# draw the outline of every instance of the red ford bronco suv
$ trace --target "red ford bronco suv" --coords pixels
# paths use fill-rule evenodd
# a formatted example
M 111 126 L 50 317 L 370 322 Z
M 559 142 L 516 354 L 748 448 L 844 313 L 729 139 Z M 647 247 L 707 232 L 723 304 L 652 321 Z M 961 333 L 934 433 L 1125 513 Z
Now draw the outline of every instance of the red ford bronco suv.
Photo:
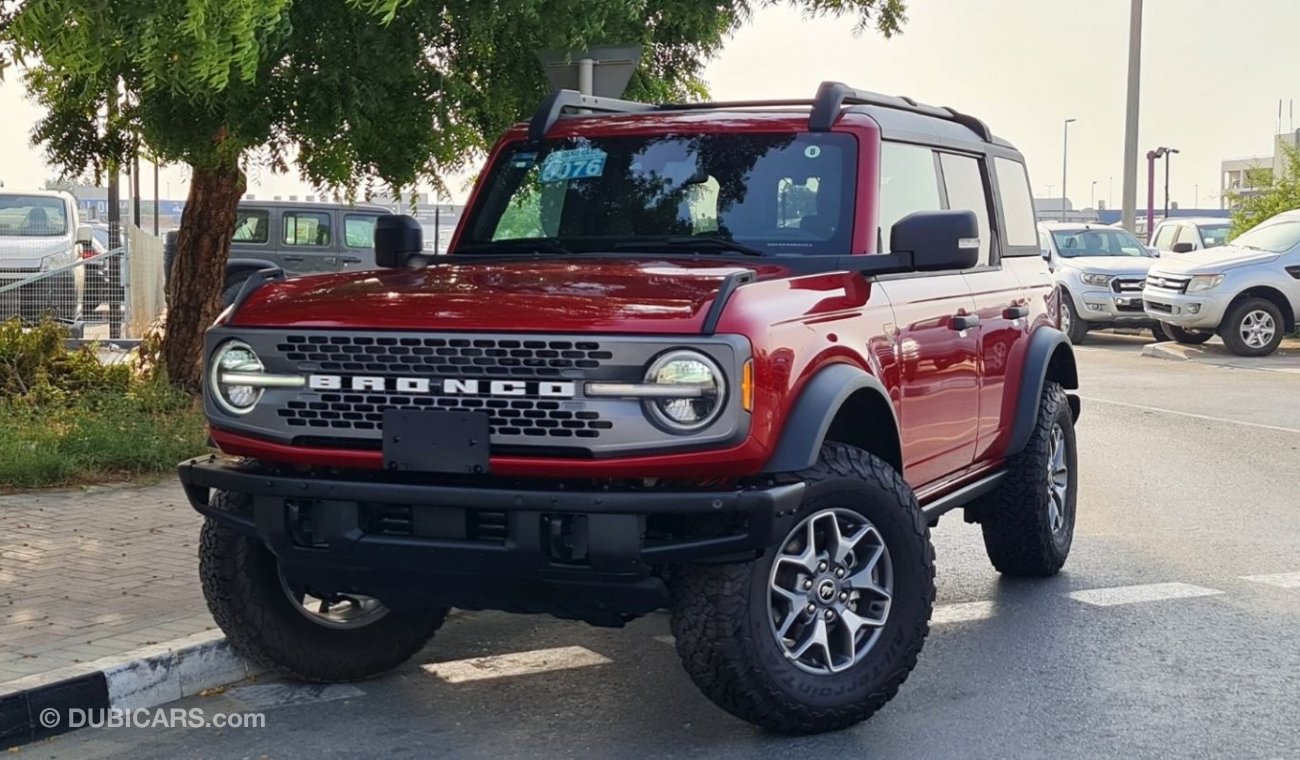
M 929 526 L 954 507 L 981 524 L 988 556 L 1002 574 L 1043 577 L 1059 571 L 1071 547 L 1077 490 L 1075 360 L 1058 324 L 1060 304 L 1040 254 L 1023 157 L 978 120 L 955 111 L 825 83 L 812 100 L 656 105 L 556 93 L 494 148 L 447 256 L 428 257 L 413 219 L 384 216 L 374 232 L 379 270 L 283 279 L 271 270 L 251 278 L 208 334 L 206 411 L 220 456 L 190 460 L 178 468 L 189 498 L 203 516 L 200 573 L 209 608 L 237 650 L 255 661 L 309 682 L 363 679 L 396 666 L 424 648 L 451 607 L 542 613 L 613 627 L 666 606 L 684 668 L 709 698 L 738 717 L 779 732 L 804 733 L 843 728 L 865 719 L 892 697 L 918 660 L 936 594 Z

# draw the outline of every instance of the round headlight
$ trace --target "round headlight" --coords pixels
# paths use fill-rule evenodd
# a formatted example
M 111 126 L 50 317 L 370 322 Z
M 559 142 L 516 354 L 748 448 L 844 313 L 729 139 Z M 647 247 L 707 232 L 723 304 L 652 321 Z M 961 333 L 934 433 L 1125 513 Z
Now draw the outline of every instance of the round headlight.
M 222 345 L 215 353 L 210 372 L 210 386 L 214 399 L 224 410 L 233 414 L 244 414 L 250 411 L 260 399 L 263 392 L 263 388 L 227 382 L 229 374 L 255 374 L 264 372 L 264 367 L 251 347 L 241 341 L 231 341 Z
M 651 364 L 645 378 L 647 384 L 678 387 L 681 396 L 646 399 L 645 403 L 652 419 L 672 432 L 682 433 L 697 430 L 711 423 L 721 411 L 725 398 L 725 379 L 717 366 L 709 357 L 694 351 L 680 350 L 663 354 Z

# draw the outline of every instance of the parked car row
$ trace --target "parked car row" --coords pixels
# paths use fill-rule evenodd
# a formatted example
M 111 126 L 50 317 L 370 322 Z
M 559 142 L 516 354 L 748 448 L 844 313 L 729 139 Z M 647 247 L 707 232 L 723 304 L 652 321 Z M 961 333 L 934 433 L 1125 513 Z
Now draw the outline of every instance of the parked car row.
M 1227 243 L 1229 226 L 1223 219 L 1168 219 L 1157 226 L 1150 248 L 1119 227 L 1096 224 L 1040 223 L 1038 242 L 1062 297 L 1061 327 L 1075 344 L 1085 341 L 1089 331 L 1116 327 L 1150 329 L 1156 339 L 1200 345 L 1218 333 L 1229 350 L 1241 356 L 1265 356 L 1275 351 L 1287 333 L 1295 331 L 1300 307 L 1300 209 L 1275 216 Z

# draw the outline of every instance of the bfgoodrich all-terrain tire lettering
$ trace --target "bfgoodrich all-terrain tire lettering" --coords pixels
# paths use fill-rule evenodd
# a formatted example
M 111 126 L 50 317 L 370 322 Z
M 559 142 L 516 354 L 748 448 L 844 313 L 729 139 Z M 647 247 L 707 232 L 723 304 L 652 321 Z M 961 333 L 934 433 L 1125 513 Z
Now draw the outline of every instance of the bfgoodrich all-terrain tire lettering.
M 445 610 L 417 613 L 388 612 L 362 627 L 344 628 L 328 627 L 308 618 L 286 592 L 274 556 L 255 538 L 227 529 L 208 518 L 202 528 L 200 550 L 200 573 L 203 592 L 213 617 L 234 648 L 242 655 L 261 665 L 305 681 L 320 682 L 356 681 L 374 676 L 398 666 L 422 649 L 445 619 Z M 217 492 L 212 503 L 219 508 L 235 510 L 246 508 L 247 499 L 239 495 Z
M 1010 458 L 1005 478 L 996 490 L 974 507 L 981 519 L 986 550 L 993 565 L 1000 573 L 1019 576 L 1051 576 L 1060 570 L 1069 554 L 1075 521 L 1077 488 L 1077 460 L 1073 419 L 1065 391 L 1058 383 L 1047 382 L 1041 397 L 1036 425 L 1023 451 Z
M 842 729 L 866 719 L 893 697 L 914 666 L 925 639 L 934 598 L 934 557 L 927 526 L 914 496 L 898 472 L 881 459 L 851 446 L 828 442 L 812 469 L 799 474 L 808 486 L 791 536 L 756 561 L 741 564 L 689 566 L 676 575 L 672 590 L 672 628 L 679 654 L 690 677 L 708 698 L 732 714 L 767 729 L 796 735 Z M 874 583 L 891 589 L 888 603 L 854 601 L 853 619 L 873 615 L 884 623 L 869 631 L 875 638 L 866 646 L 866 637 L 848 639 L 865 643 L 856 655 L 821 673 L 800 662 L 778 637 L 772 605 L 776 557 L 812 565 L 816 579 L 799 576 L 795 588 L 828 591 L 827 601 L 857 596 L 852 581 L 861 570 L 837 576 L 840 561 L 831 553 L 807 552 L 817 542 L 799 543 L 800 527 L 839 517 L 860 536 L 870 533 L 873 538 L 851 546 L 860 556 L 843 562 L 860 569 L 872 557 L 887 557 L 890 569 L 887 581 L 874 574 Z M 805 619 L 816 623 L 816 614 L 836 617 L 829 606 Z M 808 553 L 808 560 L 791 557 L 790 548 Z M 840 537 L 838 524 L 826 523 L 830 533 Z M 842 633 L 853 628 L 831 628 Z M 842 608 L 841 620 L 850 620 Z M 828 659 L 832 650 L 822 647 Z

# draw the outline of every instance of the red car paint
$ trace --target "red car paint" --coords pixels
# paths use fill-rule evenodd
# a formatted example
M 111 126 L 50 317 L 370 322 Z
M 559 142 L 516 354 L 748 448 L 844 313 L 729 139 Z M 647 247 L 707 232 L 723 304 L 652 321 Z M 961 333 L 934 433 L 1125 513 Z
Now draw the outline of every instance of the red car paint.
M 741 268 L 755 270 L 757 278 L 738 288 L 727 303 L 715 332 L 746 336 L 753 349 L 755 390 L 750 431 L 741 445 L 703 451 L 594 460 L 493 455 L 492 473 L 511 476 L 716 478 L 751 475 L 762 470 L 805 383 L 828 364 L 847 363 L 871 372 L 886 386 L 900 423 L 906 478 L 924 501 L 1001 464 L 1008 439 L 1030 329 L 1057 321 L 1054 292 L 1042 262 L 1035 256 L 1008 259 L 982 271 L 871 278 L 843 271 L 799 276 L 771 262 L 630 258 L 611 255 L 559 260 L 542 257 L 469 265 L 444 264 L 419 271 L 393 270 L 308 277 L 264 285 L 230 317 L 228 325 L 247 329 L 274 328 L 697 335 L 726 275 Z M 706 112 L 562 119 L 549 136 L 682 132 L 805 132 L 806 114 Z M 874 120 L 848 113 L 835 126 L 858 141 L 857 204 L 850 254 L 875 254 L 880 136 Z M 379 468 L 383 459 L 378 451 L 286 446 L 221 430 L 215 425 L 212 438 L 225 453 L 302 466 Z M 981 325 L 965 331 L 953 330 L 953 317 L 979 313 Z M 489 160 L 525 135 L 520 127 L 502 138 Z M 1006 318 L 1007 309 L 1028 306 L 1028 318 Z M 466 220 L 476 207 L 481 185 L 470 197 Z M 464 223 L 450 246 L 454 254 L 462 242 Z

